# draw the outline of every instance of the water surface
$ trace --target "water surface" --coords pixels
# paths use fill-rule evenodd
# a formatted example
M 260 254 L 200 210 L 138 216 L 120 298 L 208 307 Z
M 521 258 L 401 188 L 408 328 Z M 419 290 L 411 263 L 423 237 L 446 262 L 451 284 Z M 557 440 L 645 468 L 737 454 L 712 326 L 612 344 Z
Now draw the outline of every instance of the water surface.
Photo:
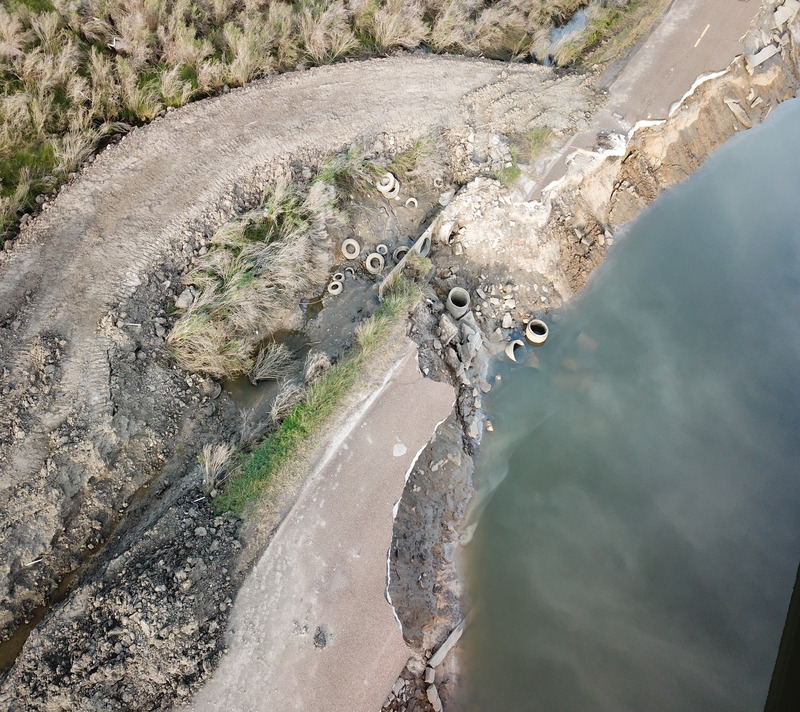
M 537 351 L 541 369 L 503 365 L 503 382 L 487 403 L 496 431 L 486 440 L 477 478 L 487 498 L 468 558 L 468 582 L 475 618 L 465 637 L 466 656 L 464 710 L 550 712 L 760 710 L 764 706 L 800 553 L 800 102 L 780 106 L 763 125 L 734 138 L 685 183 L 667 193 L 627 230 L 580 299 L 551 326 L 550 340 Z

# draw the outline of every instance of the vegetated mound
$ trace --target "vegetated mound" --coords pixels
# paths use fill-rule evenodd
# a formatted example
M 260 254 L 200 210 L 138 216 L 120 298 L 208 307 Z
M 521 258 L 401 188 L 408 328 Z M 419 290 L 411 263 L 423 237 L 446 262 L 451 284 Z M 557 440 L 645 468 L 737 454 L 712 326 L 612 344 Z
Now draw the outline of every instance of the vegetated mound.
M 103 142 L 161 114 L 165 110 L 258 78 L 307 66 L 323 65 L 348 57 L 367 57 L 410 48 L 514 60 L 545 54 L 552 28 L 563 25 L 588 0 L 554 0 L 531 2 L 516 0 L 426 0 L 420 3 L 397 0 L 318 1 L 224 0 L 198 2 L 158 0 L 8 0 L 0 10 L 0 155 L 0 246 L 26 211 L 37 209 L 45 194 L 61 183 Z M 592 20 L 579 39 L 570 43 L 569 60 L 579 58 L 586 46 L 595 44 L 629 16 L 639 18 L 641 3 L 619 0 L 593 5 Z

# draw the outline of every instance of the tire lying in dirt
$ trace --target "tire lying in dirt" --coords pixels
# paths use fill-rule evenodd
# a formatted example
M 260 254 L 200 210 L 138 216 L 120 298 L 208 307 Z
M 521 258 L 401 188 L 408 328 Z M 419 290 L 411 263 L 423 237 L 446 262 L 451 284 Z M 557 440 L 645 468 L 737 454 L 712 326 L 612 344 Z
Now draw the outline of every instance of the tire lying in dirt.
M 549 334 L 549 329 L 546 324 L 546 323 L 538 319 L 533 319 L 527 325 L 525 333 L 526 338 L 529 343 L 534 346 L 542 346 L 546 341 Z
M 400 262 L 405 256 L 409 251 L 409 247 L 405 246 L 400 246 L 393 251 L 393 259 L 396 264 Z
M 366 269 L 370 274 L 377 275 L 381 273 L 385 266 L 384 256 L 379 253 L 375 252 L 367 256 L 364 264 Z
M 353 239 L 347 239 L 342 242 L 341 249 L 342 255 L 349 260 L 357 259 L 361 252 L 361 248 L 358 242 Z

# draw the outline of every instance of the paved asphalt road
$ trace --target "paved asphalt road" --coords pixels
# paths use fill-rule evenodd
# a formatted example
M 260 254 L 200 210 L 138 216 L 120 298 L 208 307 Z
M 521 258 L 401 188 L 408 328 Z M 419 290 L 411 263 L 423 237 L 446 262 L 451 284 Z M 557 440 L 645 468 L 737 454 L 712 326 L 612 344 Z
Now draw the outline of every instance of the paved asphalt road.
M 455 397 L 452 386 L 424 379 L 418 368 L 415 345 L 408 341 L 400 361 L 393 365 L 385 381 L 350 422 L 343 424 L 339 432 L 345 436 L 310 480 L 238 594 L 231 623 L 233 633 L 230 648 L 212 679 L 199 693 L 192 708 L 197 711 L 310 712 L 377 712 L 410 655 L 385 596 L 388 548 L 392 538 L 393 508 L 401 495 L 407 472 L 438 426 L 451 412 Z

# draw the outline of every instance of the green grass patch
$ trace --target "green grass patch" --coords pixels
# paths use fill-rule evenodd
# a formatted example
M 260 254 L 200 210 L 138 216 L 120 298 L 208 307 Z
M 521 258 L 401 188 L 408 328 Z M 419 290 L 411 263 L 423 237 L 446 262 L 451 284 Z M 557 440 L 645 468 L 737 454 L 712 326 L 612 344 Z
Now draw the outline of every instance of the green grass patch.
M 622 6 L 599 4 L 592 9 L 589 23 L 582 34 L 559 48 L 556 58 L 556 63 L 562 66 L 589 66 L 605 63 L 619 57 L 646 34 L 658 18 L 662 16 L 670 0 L 630 0 Z
M 21 146 L 14 152 L 0 161 L 0 194 L 7 196 L 13 195 L 22 176 L 27 173 L 32 180 L 31 186 L 28 192 L 33 197 L 38 190 L 47 188 L 47 182 L 42 178 L 52 171 L 55 166 L 55 156 L 51 145 L 47 142 L 38 142 Z
M 23 6 L 35 13 L 53 12 L 56 8 L 50 0 L 12 0 L 11 7 L 18 6 Z
M 553 131 L 547 126 L 542 128 L 535 128 L 528 131 L 526 135 L 525 147 L 527 151 L 526 159 L 531 160 L 537 158 L 548 145 L 553 135 Z
M 357 331 L 357 343 L 345 357 L 329 369 L 308 388 L 304 400 L 294 407 L 277 429 L 262 442 L 240 466 L 240 472 L 232 474 L 226 482 L 223 491 L 213 502 L 217 513 L 231 511 L 238 516 L 264 492 L 274 474 L 294 457 L 303 443 L 326 421 L 343 398 L 352 388 L 367 361 L 381 344 L 397 321 L 419 298 L 420 292 L 416 284 L 400 278 L 391 291 L 387 293 L 376 312 L 362 323 Z
M 516 162 L 512 162 L 512 165 L 502 169 L 495 174 L 496 179 L 500 181 L 505 187 L 509 187 L 521 174 L 521 170 Z
M 327 159 L 320 168 L 314 180 L 321 181 L 333 186 L 341 198 L 358 194 L 362 194 L 373 187 L 375 178 L 381 174 L 384 169 L 376 163 L 364 159 L 363 147 L 359 145 L 354 145 L 347 151 L 336 154 Z
M 420 164 L 424 159 L 432 156 L 435 150 L 432 139 L 425 137 L 417 140 L 411 148 L 396 155 L 388 166 L 388 170 L 394 174 L 399 180 L 403 181 L 418 168 Z

